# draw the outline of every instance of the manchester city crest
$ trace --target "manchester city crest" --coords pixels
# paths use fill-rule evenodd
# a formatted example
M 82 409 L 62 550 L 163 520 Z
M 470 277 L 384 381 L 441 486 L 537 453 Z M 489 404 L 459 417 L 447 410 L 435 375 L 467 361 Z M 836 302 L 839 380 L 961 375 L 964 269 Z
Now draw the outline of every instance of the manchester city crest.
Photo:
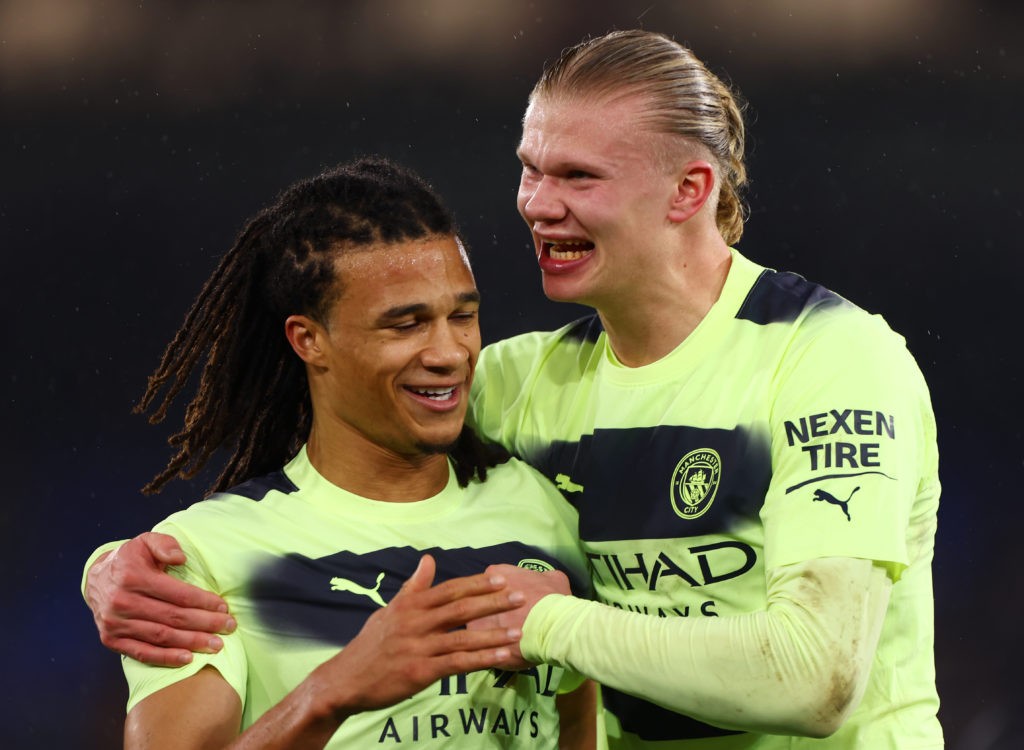
M 686 454 L 677 465 L 673 473 L 670 489 L 670 496 L 673 509 L 678 516 L 684 519 L 696 519 L 708 511 L 715 497 L 719 485 L 721 472 L 721 459 L 717 452 L 709 448 L 701 448 Z
M 554 567 L 545 561 L 533 558 L 528 558 L 520 561 L 517 565 L 518 567 L 539 572 L 546 572 L 553 571 Z

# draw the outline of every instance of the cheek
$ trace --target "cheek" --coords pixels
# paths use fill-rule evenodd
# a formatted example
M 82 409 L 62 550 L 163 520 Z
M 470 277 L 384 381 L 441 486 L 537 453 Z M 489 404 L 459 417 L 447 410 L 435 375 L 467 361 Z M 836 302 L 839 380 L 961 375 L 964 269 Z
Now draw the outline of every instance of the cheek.
M 480 330 L 477 326 L 471 330 L 467 330 L 463 335 L 462 340 L 463 344 L 469 352 L 469 360 L 471 365 L 475 365 L 478 356 L 482 347 L 482 338 Z

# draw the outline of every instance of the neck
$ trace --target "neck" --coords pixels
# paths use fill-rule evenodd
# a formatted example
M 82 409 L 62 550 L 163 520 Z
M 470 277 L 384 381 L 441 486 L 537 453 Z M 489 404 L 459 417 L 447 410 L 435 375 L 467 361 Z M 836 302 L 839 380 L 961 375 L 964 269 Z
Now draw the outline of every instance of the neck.
M 362 436 L 327 426 L 315 418 L 307 445 L 307 454 L 312 465 L 328 481 L 345 490 L 364 497 L 385 502 L 413 502 L 433 497 L 444 489 L 449 479 L 448 455 L 439 453 L 403 456 L 371 442 Z
M 698 326 L 721 295 L 731 263 L 730 249 L 723 242 L 704 251 L 681 254 L 679 262 L 636 290 L 636 294 L 617 304 L 597 306 L 598 311 L 613 351 L 620 362 L 629 367 L 638 367 L 650 364 L 666 356 L 683 342 Z

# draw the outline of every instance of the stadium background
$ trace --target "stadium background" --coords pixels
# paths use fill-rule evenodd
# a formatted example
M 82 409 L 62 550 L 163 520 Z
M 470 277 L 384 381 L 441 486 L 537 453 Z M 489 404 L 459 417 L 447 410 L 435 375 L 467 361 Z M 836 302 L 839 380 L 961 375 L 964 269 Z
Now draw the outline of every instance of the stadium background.
M 737 85 L 750 103 L 751 219 L 739 248 L 765 265 L 800 272 L 884 316 L 906 336 L 930 383 L 939 423 L 944 493 L 935 565 L 938 681 L 949 748 L 983 750 L 1024 746 L 1024 691 L 1019 680 L 1021 479 L 1021 197 L 1024 7 L 1010 0 L 803 0 L 597 3 L 450 0 L 317 2 L 4 0 L 0 4 L 0 231 L 3 340 L 2 465 L 8 492 L 0 514 L 4 579 L 2 629 L 4 649 L 1 745 L 12 748 L 119 746 L 125 691 L 117 660 L 99 645 L 78 590 L 81 563 L 97 543 L 139 531 L 197 496 L 204 483 L 180 484 L 151 499 L 136 490 L 164 464 L 166 430 L 150 428 L 128 412 L 197 288 L 248 217 L 290 181 L 361 153 L 383 152 L 424 172 L 456 210 L 472 247 L 488 341 L 527 329 L 555 327 L 581 311 L 543 299 L 526 233 L 513 207 L 519 167 L 513 153 L 524 100 L 544 61 L 584 36 L 637 25 L 672 34 Z

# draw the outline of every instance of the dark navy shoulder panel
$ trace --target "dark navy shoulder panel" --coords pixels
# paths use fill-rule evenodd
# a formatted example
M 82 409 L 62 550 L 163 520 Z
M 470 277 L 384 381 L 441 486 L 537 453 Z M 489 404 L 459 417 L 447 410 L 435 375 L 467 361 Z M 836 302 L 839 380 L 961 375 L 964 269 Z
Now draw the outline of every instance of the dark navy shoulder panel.
M 588 542 L 634 539 L 670 539 L 727 532 L 741 519 L 757 519 L 771 480 L 770 446 L 743 428 L 721 429 L 660 425 L 654 427 L 599 429 L 574 441 L 556 441 L 525 459 L 559 487 L 568 501 L 580 510 L 580 537 Z M 710 510 L 697 518 L 683 519 L 673 507 L 672 488 L 682 459 L 696 451 L 712 450 L 720 462 L 720 478 Z
M 270 491 L 275 490 L 288 494 L 298 491 L 298 487 L 289 479 L 281 469 L 269 474 L 251 479 L 229 490 L 228 493 L 244 497 L 256 501 L 262 500 Z
M 582 342 L 596 342 L 604 328 L 598 315 L 594 314 L 577 320 L 571 323 L 565 334 L 565 338 L 576 340 Z
M 357 634 L 371 614 L 391 600 L 415 570 L 423 554 L 430 553 L 436 562 L 435 584 L 454 578 L 483 572 L 490 564 L 504 564 L 562 570 L 569 578 L 572 592 L 585 597 L 590 595 L 590 583 L 583 572 L 569 569 L 548 552 L 520 542 L 507 542 L 484 547 L 436 548 L 390 547 L 364 553 L 342 550 L 320 558 L 311 558 L 295 553 L 276 558 L 254 571 L 247 590 L 260 621 L 277 634 L 308 638 L 324 643 L 345 645 Z
M 737 314 L 736 318 L 762 325 L 773 323 L 785 323 L 794 321 L 807 306 L 823 302 L 839 304 L 843 301 L 840 296 L 820 285 L 809 281 L 797 274 L 790 272 L 779 272 L 766 269 L 752 287 Z

